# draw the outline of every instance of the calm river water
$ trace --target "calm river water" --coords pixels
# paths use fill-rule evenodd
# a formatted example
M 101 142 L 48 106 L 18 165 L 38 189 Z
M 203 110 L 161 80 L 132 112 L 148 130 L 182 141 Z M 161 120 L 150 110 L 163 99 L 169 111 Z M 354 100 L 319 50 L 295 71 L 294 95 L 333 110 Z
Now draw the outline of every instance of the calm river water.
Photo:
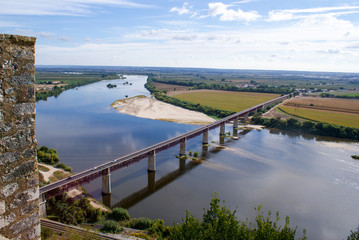
M 101 183 L 99 179 L 85 186 L 88 192 L 101 201 L 109 205 L 127 207 L 132 217 L 163 218 L 168 225 L 179 221 L 184 218 L 186 209 L 199 218 L 203 215 L 203 208 L 208 208 L 212 193 L 218 192 L 229 208 L 233 210 L 237 208 L 239 218 L 253 220 L 256 214 L 254 208 L 261 204 L 264 210 L 278 211 L 283 220 L 288 214 L 292 226 L 298 226 L 299 236 L 305 227 L 309 239 L 344 239 L 359 225 L 359 161 L 354 161 L 350 156 L 354 154 L 359 155 L 359 143 L 325 140 L 321 141 L 309 137 L 266 130 L 242 132 L 239 140 L 226 139 L 223 145 L 219 145 L 218 129 L 210 132 L 211 145 L 205 159 L 199 163 L 188 161 L 184 169 L 175 156 L 179 150 L 179 145 L 157 155 L 157 170 L 155 174 L 147 175 L 147 160 L 111 174 L 112 188 L 112 197 L 102 199 L 101 190 Z M 139 95 L 150 95 L 143 85 L 147 81 L 145 76 L 128 76 L 127 80 L 116 80 L 100 82 L 64 92 L 57 98 L 53 97 L 37 103 L 36 135 L 39 145 L 46 145 L 58 150 L 61 161 L 72 167 L 75 173 L 175 136 L 195 128 L 196 126 L 143 119 L 118 113 L 110 108 L 110 104 L 117 99 Z M 187 150 L 202 153 L 201 136 L 187 142 Z M 109 83 L 116 84 L 117 88 L 109 89 L 105 86 Z M 231 125 L 226 125 L 226 131 L 231 131 Z M 133 85 L 122 85 L 127 81 Z

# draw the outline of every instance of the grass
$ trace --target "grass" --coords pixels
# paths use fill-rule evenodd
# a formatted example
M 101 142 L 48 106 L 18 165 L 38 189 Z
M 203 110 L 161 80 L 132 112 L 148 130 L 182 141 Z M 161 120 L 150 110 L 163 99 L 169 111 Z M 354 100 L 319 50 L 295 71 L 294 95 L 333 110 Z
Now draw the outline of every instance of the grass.
M 271 100 L 280 96 L 279 94 L 257 93 L 240 92 L 218 91 L 213 90 L 211 91 L 190 91 L 190 92 L 173 96 L 175 98 L 186 101 L 207 106 L 224 110 L 238 112 L 261 103 Z
M 38 168 L 40 171 L 47 172 L 51 170 L 49 168 L 42 165 L 38 165 Z
M 315 121 L 328 123 L 333 124 L 350 127 L 359 128 L 359 115 L 357 114 L 344 113 L 340 113 L 329 111 L 319 110 L 307 109 L 285 106 L 281 106 L 280 109 L 281 110 L 289 114 L 303 118 L 308 119 Z

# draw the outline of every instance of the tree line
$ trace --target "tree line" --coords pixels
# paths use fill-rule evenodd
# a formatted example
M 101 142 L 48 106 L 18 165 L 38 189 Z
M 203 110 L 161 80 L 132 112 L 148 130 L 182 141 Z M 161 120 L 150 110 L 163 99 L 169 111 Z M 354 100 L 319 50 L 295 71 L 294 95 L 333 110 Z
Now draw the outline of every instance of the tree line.
M 253 116 L 252 121 L 256 124 L 263 125 L 267 127 L 280 129 L 283 130 L 290 130 L 299 132 L 304 133 L 308 133 L 323 136 L 351 139 L 354 140 L 359 140 L 359 128 L 354 128 L 342 126 L 320 122 L 304 121 L 303 123 L 293 118 L 287 120 L 283 120 L 272 118 L 269 119 L 261 117 L 261 112 Z
M 161 83 L 177 85 L 185 86 L 189 86 L 191 90 L 202 89 L 207 89 L 222 90 L 226 91 L 247 92 L 252 92 L 269 93 L 284 94 L 288 94 L 294 91 L 294 89 L 290 87 L 282 86 L 270 86 L 263 84 L 261 84 L 255 87 L 238 87 L 234 85 L 221 84 L 215 83 L 196 82 L 190 81 L 167 80 L 161 80 L 154 77 L 149 77 L 150 80 Z

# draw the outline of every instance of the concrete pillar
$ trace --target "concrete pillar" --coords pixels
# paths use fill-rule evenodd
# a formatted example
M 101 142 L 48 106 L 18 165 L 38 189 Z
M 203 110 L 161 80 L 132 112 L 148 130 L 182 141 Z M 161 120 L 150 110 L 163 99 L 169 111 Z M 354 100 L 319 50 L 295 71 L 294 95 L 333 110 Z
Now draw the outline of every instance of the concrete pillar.
M 40 217 L 45 218 L 47 217 L 46 210 L 46 203 L 45 196 L 42 194 L 40 197 Z
M 233 128 L 238 128 L 238 117 L 236 117 L 233 122 Z
M 180 142 L 180 150 L 179 155 L 182 156 L 186 155 L 186 141 L 184 138 L 183 141 Z
M 202 144 L 204 145 L 208 144 L 208 129 L 204 132 L 203 133 L 203 137 Z
M 223 136 L 225 135 L 225 124 L 223 123 L 221 123 L 220 128 L 220 135 Z
M 156 162 L 155 155 L 155 151 L 151 151 L 151 152 L 148 158 L 148 169 L 149 173 L 151 171 L 156 171 Z
M 110 175 L 111 177 L 110 170 L 108 167 L 105 171 L 104 169 L 105 172 L 102 176 L 102 193 L 105 194 L 111 194 L 111 180 Z
M 155 171 L 149 171 L 148 174 L 148 190 L 152 192 L 155 191 Z

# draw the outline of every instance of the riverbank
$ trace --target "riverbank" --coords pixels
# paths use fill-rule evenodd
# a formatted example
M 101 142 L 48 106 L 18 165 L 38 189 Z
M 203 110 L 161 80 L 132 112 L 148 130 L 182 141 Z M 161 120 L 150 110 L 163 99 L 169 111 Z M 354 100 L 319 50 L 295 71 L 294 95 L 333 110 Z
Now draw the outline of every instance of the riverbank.
M 153 98 L 149 98 L 145 96 L 138 96 L 131 98 L 118 100 L 114 102 L 111 106 L 119 112 L 122 113 L 138 117 L 164 121 L 174 122 L 187 124 L 198 125 L 205 125 L 211 123 L 216 120 L 202 113 L 197 112 L 189 110 L 179 107 L 157 100 Z

